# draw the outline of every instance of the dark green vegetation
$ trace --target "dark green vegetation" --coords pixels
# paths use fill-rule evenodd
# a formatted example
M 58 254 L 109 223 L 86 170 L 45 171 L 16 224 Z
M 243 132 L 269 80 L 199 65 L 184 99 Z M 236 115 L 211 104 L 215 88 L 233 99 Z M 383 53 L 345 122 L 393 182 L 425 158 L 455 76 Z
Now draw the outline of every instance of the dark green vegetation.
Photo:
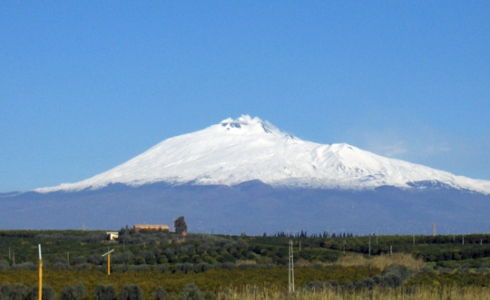
M 293 236 L 280 232 L 272 236 L 231 236 L 200 234 L 189 234 L 185 237 L 165 231 L 146 231 L 136 232 L 129 228 L 121 228 L 118 241 L 106 241 L 106 231 L 30 231 L 20 230 L 0 231 L 0 299 L 23 299 L 34 292 L 37 281 L 38 243 L 42 246 L 46 294 L 59 299 L 105 299 L 117 296 L 121 299 L 151 299 L 188 294 L 209 298 L 226 288 L 250 285 L 262 286 L 266 285 L 287 288 L 288 242 L 294 240 L 295 262 L 295 282 L 299 288 L 315 290 L 329 288 L 348 290 L 420 285 L 461 285 L 490 286 L 490 235 L 479 234 L 460 236 L 355 236 L 351 234 L 333 235 L 326 233 L 312 235 L 302 232 Z M 381 256 L 389 257 L 390 251 L 394 253 L 405 253 L 426 262 L 426 266 L 420 270 L 402 265 L 389 265 L 380 268 L 374 264 L 347 265 L 340 262 L 346 256 L 363 256 L 367 262 Z M 107 257 L 102 257 L 110 248 L 115 250 L 111 255 L 111 276 L 107 276 Z
M 179 216 L 174 222 L 175 232 L 178 233 L 183 234 L 181 233 L 187 232 L 187 226 L 185 221 L 184 216 Z
M 370 236 L 345 238 L 326 239 L 319 245 L 330 249 L 341 250 L 344 244 L 347 251 L 369 254 L 369 240 L 371 240 L 371 255 L 379 255 L 383 253 L 390 253 L 390 246 L 392 246 L 392 251 L 398 253 L 410 253 L 415 257 L 430 262 L 437 262 L 440 266 L 445 261 L 457 261 L 490 257 L 490 234 L 472 234 L 468 235 L 443 235 L 429 236 L 425 235 L 401 236 Z

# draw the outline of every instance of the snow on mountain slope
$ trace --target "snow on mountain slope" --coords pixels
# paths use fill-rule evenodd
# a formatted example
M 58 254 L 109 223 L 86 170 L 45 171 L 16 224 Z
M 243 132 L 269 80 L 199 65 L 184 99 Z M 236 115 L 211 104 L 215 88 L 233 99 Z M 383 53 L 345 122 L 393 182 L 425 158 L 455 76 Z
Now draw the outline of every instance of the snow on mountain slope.
M 49 192 L 62 190 L 73 191 L 89 188 L 99 188 L 112 183 L 122 183 L 135 186 L 163 181 L 174 184 L 192 183 L 201 185 L 216 184 L 233 185 L 243 182 L 257 179 L 273 186 L 356 189 L 368 189 L 386 185 L 404 188 L 421 187 L 426 183 L 431 183 L 459 189 L 464 189 L 486 194 L 490 194 L 490 181 L 476 180 L 395 159 L 382 157 L 346 144 L 334 144 L 324 145 L 301 140 L 289 134 L 282 132 L 269 123 L 249 116 L 242 116 L 235 120 L 229 118 L 203 130 L 167 139 L 132 159 L 114 168 L 88 179 L 76 183 L 64 184 L 55 187 L 41 188 L 36 192 Z

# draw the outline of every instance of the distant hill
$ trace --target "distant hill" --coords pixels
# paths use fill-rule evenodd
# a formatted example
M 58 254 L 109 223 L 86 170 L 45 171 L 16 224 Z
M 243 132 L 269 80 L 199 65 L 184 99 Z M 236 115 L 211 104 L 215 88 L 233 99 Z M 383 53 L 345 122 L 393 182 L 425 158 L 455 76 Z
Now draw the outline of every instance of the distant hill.
M 275 188 L 258 181 L 252 181 L 233 186 L 215 185 L 181 185 L 175 186 L 159 183 L 134 187 L 121 184 L 112 184 L 100 189 L 71 192 L 62 191 L 47 193 L 30 192 L 16 195 L 0 196 L 0 216 L 2 228 L 39 229 L 53 229 L 66 228 L 81 229 L 84 223 L 87 229 L 118 229 L 126 225 L 131 226 L 136 223 L 170 223 L 180 215 L 184 215 L 191 232 L 260 234 L 280 231 L 337 232 L 392 234 L 431 234 L 432 223 L 436 222 L 439 233 L 490 232 L 490 219 L 486 216 L 490 208 L 490 196 L 453 189 L 442 188 L 411 190 L 385 186 L 370 190 L 357 191 L 303 188 Z

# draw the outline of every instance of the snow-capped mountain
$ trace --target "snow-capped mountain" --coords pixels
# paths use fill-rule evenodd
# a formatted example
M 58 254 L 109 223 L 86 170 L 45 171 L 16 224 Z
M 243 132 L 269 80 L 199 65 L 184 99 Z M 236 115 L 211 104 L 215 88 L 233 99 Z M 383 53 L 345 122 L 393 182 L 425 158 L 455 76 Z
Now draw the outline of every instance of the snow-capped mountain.
M 132 159 L 114 168 L 88 179 L 76 183 L 64 184 L 54 187 L 42 188 L 35 190 L 42 193 L 62 190 L 73 191 L 90 188 L 95 189 L 115 183 L 120 183 L 135 186 L 159 182 L 174 184 L 192 183 L 198 185 L 233 185 L 252 180 L 259 180 L 272 186 L 348 189 L 370 189 L 382 186 L 393 186 L 401 188 L 422 188 L 433 185 L 472 191 L 490 195 L 490 181 L 476 180 L 423 166 L 380 156 L 347 144 L 321 144 L 305 141 L 281 131 L 268 122 L 245 115 L 234 120 L 230 118 L 199 131 L 167 139 Z
M 323 231 L 329 228 L 333 231 L 345 230 L 357 233 L 371 233 L 375 230 L 386 234 L 427 233 L 434 223 L 451 233 L 486 232 L 490 231 L 490 219 L 486 216 L 490 208 L 490 181 L 475 180 L 403 161 L 382 157 L 346 144 L 332 144 L 326 145 L 305 141 L 283 132 L 267 122 L 246 115 L 235 120 L 228 119 L 200 131 L 167 139 L 138 156 L 112 169 L 80 182 L 39 189 L 30 192 L 0 194 L 0 219 L 4 228 L 79 228 L 84 224 L 93 229 L 109 228 L 116 229 L 126 224 L 145 223 L 165 223 L 184 214 L 193 232 L 226 232 L 259 234 L 293 230 Z

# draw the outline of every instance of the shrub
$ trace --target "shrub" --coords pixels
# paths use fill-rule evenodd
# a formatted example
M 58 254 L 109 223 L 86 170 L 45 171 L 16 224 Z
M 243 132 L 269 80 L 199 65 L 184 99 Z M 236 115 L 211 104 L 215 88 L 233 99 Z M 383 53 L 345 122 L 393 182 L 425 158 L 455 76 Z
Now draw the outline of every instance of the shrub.
M 190 272 L 190 271 L 194 271 L 194 266 L 192 264 L 186 263 L 182 263 L 184 264 L 176 264 L 174 267 L 175 271 L 181 271 L 186 274 Z
M 211 264 L 216 264 L 217 262 L 218 261 L 214 258 L 208 255 L 204 255 L 203 258 L 204 261 Z
M 33 271 L 38 269 L 38 266 L 31 262 L 23 262 L 25 263 L 18 264 L 11 266 L 11 269 L 14 270 L 28 270 Z
M 205 295 L 194 283 L 190 283 L 185 286 L 183 290 L 179 295 L 179 299 L 182 300 L 205 300 Z
M 169 269 L 167 265 L 159 265 L 156 267 L 156 271 L 157 270 L 163 273 L 167 272 Z
M 355 282 L 354 285 L 356 289 L 372 289 L 376 284 L 375 280 L 373 278 L 367 277 L 365 278 L 364 278 Z
M 94 295 L 95 300 L 115 300 L 116 298 L 116 291 L 113 285 L 99 285 L 95 288 Z
M 453 270 L 452 268 L 442 267 L 437 267 L 436 270 L 440 272 L 452 272 Z M 426 272 L 428 272 L 427 270 Z
M 133 266 L 133 268 L 132 269 L 137 272 L 141 272 L 145 271 L 144 272 L 152 270 L 150 269 L 152 268 L 148 265 L 144 264 L 145 265 L 137 265 Z
M 168 263 L 168 260 L 166 256 L 165 255 L 161 255 L 159 256 L 158 256 L 157 260 L 158 264 L 164 264 Z
M 204 261 L 199 254 L 195 254 L 191 256 L 191 258 L 192 262 L 196 263 L 200 263 L 204 262 Z
M 100 265 L 102 264 L 104 260 L 103 259 L 100 255 L 92 255 L 88 257 L 87 258 L 86 262 L 89 263 L 96 265 Z
M 402 285 L 404 283 L 403 282 L 402 278 L 398 275 L 394 273 L 388 273 L 384 275 L 383 274 L 381 281 L 381 286 L 395 288 Z
M 57 257 L 53 259 L 53 263 L 63 263 L 67 264 L 68 262 L 65 258 L 59 257 Z
M 258 265 L 254 264 L 241 264 L 243 265 L 239 265 L 238 268 L 243 270 L 248 269 L 258 269 L 259 267 Z
M 272 258 L 268 257 L 262 257 L 258 259 L 257 262 L 259 264 L 263 264 L 261 265 L 268 264 L 272 264 L 273 260 L 272 262 Z
M 167 291 L 162 287 L 160 285 L 155 291 L 153 295 L 154 296 L 154 300 L 165 300 L 169 299 Z
M 161 253 L 162 251 L 158 248 L 156 247 L 151 250 L 151 251 L 155 257 L 159 256 Z
M 56 262 L 52 267 L 53 270 L 66 270 L 70 269 L 70 265 L 66 263 L 60 262 Z
M 112 265 L 111 268 L 112 272 L 126 272 L 130 270 L 130 269 L 129 265 L 125 264 L 115 264 L 117 265 Z
M 42 300 L 52 300 L 56 299 L 56 296 L 53 288 L 49 286 L 45 285 L 43 285 L 42 290 Z M 36 285 L 30 289 L 30 291 L 26 299 L 38 300 L 38 286 Z
M 134 263 L 137 265 L 141 265 L 146 263 L 145 259 L 143 257 L 139 256 L 138 256 L 134 259 Z
M 233 270 L 235 267 L 236 266 L 235 263 L 229 262 L 225 262 L 223 263 L 218 263 L 220 264 L 216 265 L 216 269 L 222 269 Z
M 236 266 L 249 265 L 257 265 L 257 262 L 254 260 L 238 260 L 235 262 Z
M 325 281 L 320 281 L 316 280 L 308 283 L 305 287 L 308 291 L 319 292 L 327 289 L 330 287 L 330 283 Z
M 466 265 L 464 265 L 462 266 L 458 268 L 457 267 L 458 272 L 468 272 L 470 271 L 470 267 Z
M 179 262 L 179 259 L 177 255 L 173 254 L 172 254 L 168 256 L 168 261 L 171 263 L 175 263 Z
M 395 265 L 390 267 L 385 271 L 385 275 L 387 273 L 393 273 L 400 276 L 401 279 L 404 280 L 408 279 L 413 273 L 413 271 L 412 271 L 405 266 L 403 265 Z
M 9 285 L 0 285 L 0 299 L 8 299 L 8 295 L 10 292 L 10 290 L 11 286 Z
M 134 261 L 134 255 L 132 252 L 126 251 L 127 252 L 120 253 L 116 253 L 111 256 L 111 262 L 113 262 L 115 264 L 132 264 Z
M 204 263 L 198 263 L 194 268 L 194 272 L 197 273 L 204 272 L 208 270 L 213 268 L 214 267 L 210 264 Z
M 323 264 L 320 262 L 316 262 L 314 263 L 313 263 L 309 266 L 312 268 L 316 269 L 321 270 L 325 268 Z
M 277 265 L 270 263 L 272 264 L 269 264 L 261 265 L 260 268 L 272 269 L 277 267 Z
M 425 266 L 421 268 L 421 271 L 424 272 L 430 272 L 434 269 L 433 268 L 426 266 Z
M 92 269 L 92 265 L 88 263 L 83 263 L 81 264 L 80 264 L 73 266 L 73 269 L 78 270 L 90 270 Z
M 0 294 L 3 299 L 21 300 L 26 299 L 26 298 L 29 294 L 29 288 L 22 284 L 19 284 L 14 286 L 12 285 L 3 285 L 0 289 Z
M 336 280 L 330 280 L 329 282 L 331 286 L 334 290 L 337 290 L 339 286 L 339 282 Z
M 2 260 L 0 260 L 0 271 L 7 270 L 10 268 L 9 262 L 4 259 Z
M 346 291 L 348 291 L 354 289 L 354 284 L 351 282 L 353 281 L 347 280 L 343 286 L 343 290 Z
M 86 258 L 83 256 L 79 256 L 74 258 L 70 261 L 71 266 L 72 265 L 82 264 L 86 262 Z
M 143 293 L 140 287 L 136 284 L 132 284 L 130 285 L 125 285 L 122 289 L 119 295 L 119 299 L 122 300 L 143 300 L 144 298 Z
M 373 276 L 371 277 L 374 281 L 376 285 L 380 285 L 382 280 L 382 276 L 378 275 Z
M 414 272 L 406 267 L 407 266 L 401 265 L 395 265 L 390 267 L 383 273 L 383 275 L 380 281 L 381 286 L 386 287 L 390 287 L 395 288 L 400 286 L 404 284 L 402 283 L 409 278 L 413 273 Z
M 75 285 L 68 285 L 63 288 L 61 292 L 60 299 L 63 300 L 80 300 L 84 297 L 85 293 L 85 289 L 83 285 L 84 284 L 79 283 Z

